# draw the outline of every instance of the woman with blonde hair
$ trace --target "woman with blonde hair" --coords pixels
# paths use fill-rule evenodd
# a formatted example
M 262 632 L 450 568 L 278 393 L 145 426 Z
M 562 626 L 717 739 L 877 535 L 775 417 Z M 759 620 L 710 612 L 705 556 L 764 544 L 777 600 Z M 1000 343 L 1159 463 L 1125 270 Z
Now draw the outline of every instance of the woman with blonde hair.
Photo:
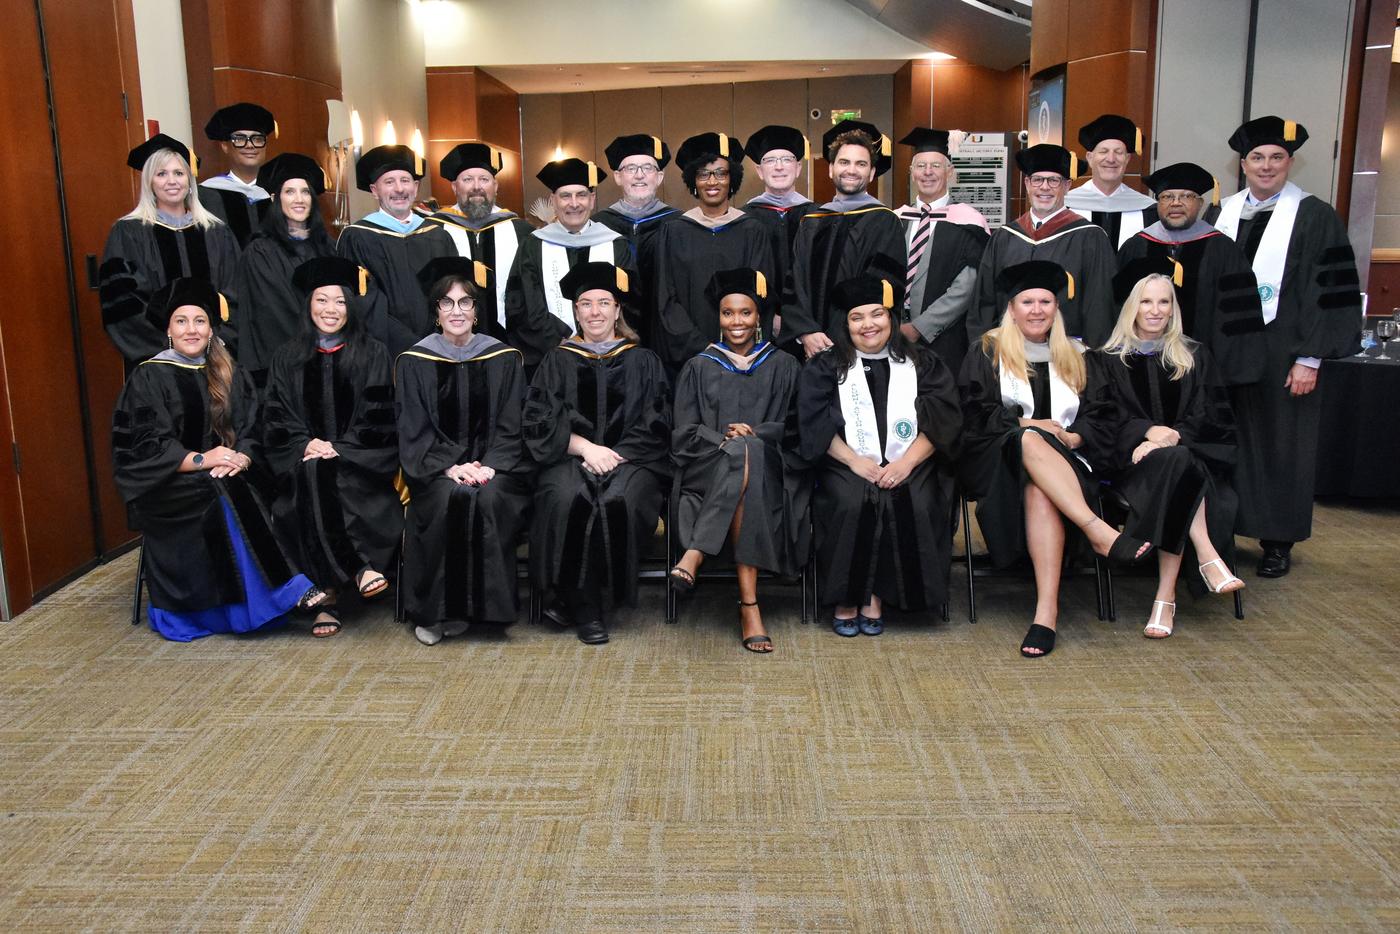
M 174 278 L 196 278 L 210 282 L 227 299 L 232 300 L 239 250 L 237 240 L 225 225 L 200 205 L 196 190 L 192 157 L 186 145 L 162 133 L 131 150 L 126 164 L 142 174 L 137 206 L 115 223 L 108 237 L 99 271 L 99 296 L 106 330 L 126 361 L 128 370 L 166 348 L 165 332 L 146 319 L 144 311 L 152 295 Z M 223 341 L 232 344 L 232 334 L 224 334 Z
M 1098 499 L 1093 471 L 1111 440 L 1117 417 L 1098 368 L 1084 358 L 1084 348 L 1067 336 L 1056 293 L 1073 297 L 1074 281 L 1058 264 L 1031 260 L 1005 269 L 998 278 L 997 289 L 1011 296 L 999 327 L 988 332 L 966 357 L 959 381 L 965 427 L 958 473 L 967 496 L 977 501 L 977 516 L 994 565 L 1006 568 L 1028 551 L 1034 570 L 1038 599 L 1033 622 L 1020 648 L 1024 657 L 1042 657 L 1054 649 L 1057 622 L 1059 581 L 1066 543 L 1065 519 L 1078 528 L 1096 553 L 1124 563 L 1142 559 L 1152 545 L 1119 532 L 1100 518 L 1090 504 Z
M 1235 458 L 1234 420 L 1228 401 L 1206 348 L 1184 335 L 1172 278 L 1176 263 L 1166 258 L 1130 262 L 1114 281 L 1117 297 L 1124 300 L 1115 329 L 1105 347 L 1096 353 L 1112 399 L 1122 415 L 1106 467 L 1112 485 L 1129 507 L 1124 527 L 1127 535 L 1152 541 L 1158 546 L 1159 585 L 1144 636 L 1164 639 L 1172 634 L 1176 605 L 1173 598 L 1186 544 L 1193 546 L 1204 587 L 1214 593 L 1231 593 L 1245 585 L 1228 567 L 1217 546 L 1232 552 L 1235 497 L 1228 480 Z

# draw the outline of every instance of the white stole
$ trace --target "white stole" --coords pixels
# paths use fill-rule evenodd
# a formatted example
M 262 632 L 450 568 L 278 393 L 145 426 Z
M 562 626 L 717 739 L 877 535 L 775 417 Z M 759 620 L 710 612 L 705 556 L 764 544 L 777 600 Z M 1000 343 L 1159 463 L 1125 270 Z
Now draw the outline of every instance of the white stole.
M 1050 386 L 1050 414 L 1052 419 L 1067 429 L 1072 425 L 1078 413 L 1080 402 L 1079 395 L 1059 377 L 1052 360 L 1048 367 Z M 1002 402 L 1005 406 L 1018 408 L 1025 419 L 1034 417 L 1035 405 L 1033 392 L 1029 382 L 1017 375 L 1010 373 L 1003 367 L 999 367 L 1000 371 L 999 378 Z M 1074 455 L 1088 467 L 1088 463 L 1081 455 Z
M 917 435 L 918 423 L 916 406 L 917 394 L 917 373 L 913 361 L 889 359 L 890 377 L 886 403 L 886 443 L 881 460 L 878 426 L 862 359 L 858 355 L 838 389 L 842 414 L 845 423 L 844 434 L 845 441 L 857 455 L 871 460 L 878 464 L 893 462 L 907 451 Z
M 547 308 L 572 330 L 576 328 L 572 300 L 564 296 L 559 283 L 570 270 L 566 247 L 546 240 L 541 240 L 543 286 Z M 596 243 L 589 248 L 588 261 L 614 263 L 615 257 L 613 244 L 610 240 L 600 243 Z
M 1261 239 L 1252 264 L 1257 280 L 1264 321 L 1267 326 L 1277 317 L 1279 296 L 1288 247 L 1300 202 L 1309 195 L 1292 182 L 1286 182 L 1279 196 Z M 1225 199 L 1215 226 L 1233 240 L 1237 240 L 1239 227 L 1248 189 L 1247 188 Z
M 496 308 L 499 325 L 504 328 L 506 324 L 506 309 L 505 294 L 509 276 L 518 247 L 518 240 L 515 228 L 508 218 L 480 231 L 481 235 L 491 234 L 495 242 L 495 259 L 493 271 L 495 275 Z M 477 259 L 471 252 L 471 239 L 468 229 L 453 221 L 444 221 L 443 226 L 455 243 L 459 255 L 466 258 Z M 572 326 L 572 314 L 568 323 Z

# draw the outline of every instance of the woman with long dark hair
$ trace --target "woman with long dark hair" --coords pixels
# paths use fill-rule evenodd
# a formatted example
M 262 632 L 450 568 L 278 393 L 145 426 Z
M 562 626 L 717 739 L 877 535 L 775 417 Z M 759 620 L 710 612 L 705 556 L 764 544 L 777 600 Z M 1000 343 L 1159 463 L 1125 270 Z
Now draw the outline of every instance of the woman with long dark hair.
M 214 633 L 247 632 L 276 621 L 294 608 L 311 609 L 322 604 L 327 596 L 296 570 L 281 546 L 248 472 L 261 466 L 254 390 L 244 371 L 236 367 L 215 333 L 228 307 L 222 296 L 206 281 L 176 278 L 156 293 L 148 306 L 146 326 L 166 328 L 167 348 L 134 368 L 116 405 L 112 434 L 116 481 L 134 528 L 143 533 L 150 626 L 170 640 L 187 641 Z
M 364 332 L 362 303 L 366 273 L 352 262 L 332 255 L 309 260 L 292 272 L 290 285 L 303 299 L 301 330 L 272 357 L 265 397 L 264 420 L 266 456 L 278 486 L 273 510 L 280 530 L 302 566 L 331 594 L 313 624 L 313 636 L 331 636 L 342 628 L 334 597 L 348 585 L 366 599 L 383 594 L 402 529 L 403 508 L 393 482 L 398 468 L 391 363 L 385 347 Z

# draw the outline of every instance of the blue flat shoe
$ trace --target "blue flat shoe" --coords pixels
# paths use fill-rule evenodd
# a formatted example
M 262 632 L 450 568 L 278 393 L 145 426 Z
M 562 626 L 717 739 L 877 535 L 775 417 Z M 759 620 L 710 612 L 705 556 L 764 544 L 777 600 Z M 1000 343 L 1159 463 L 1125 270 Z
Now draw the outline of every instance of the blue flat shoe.
M 833 631 L 838 635 L 844 637 L 856 637 L 860 632 L 860 627 L 857 618 L 845 619 L 833 618 L 832 625 Z
M 883 633 L 883 620 L 879 618 L 875 619 L 866 618 L 863 614 L 858 614 L 857 618 L 859 631 L 868 636 L 877 636 Z

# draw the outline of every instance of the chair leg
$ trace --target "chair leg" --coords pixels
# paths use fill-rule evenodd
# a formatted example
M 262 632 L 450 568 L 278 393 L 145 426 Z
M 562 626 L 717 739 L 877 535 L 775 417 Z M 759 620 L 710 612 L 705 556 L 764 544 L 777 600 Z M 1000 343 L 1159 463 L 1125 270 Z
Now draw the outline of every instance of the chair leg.
M 402 540 L 397 558 L 397 565 L 395 585 L 394 620 L 395 624 L 401 624 L 405 621 L 406 611 L 405 605 L 404 544 Z
M 674 532 L 676 511 L 674 506 L 677 496 L 671 495 L 665 505 L 665 541 L 666 567 L 664 571 L 665 579 L 665 622 L 672 625 L 678 621 L 677 606 L 678 602 L 676 590 L 669 570 L 675 566 L 676 561 Z
M 145 580 L 146 556 L 143 543 L 140 547 L 134 592 L 131 620 L 131 625 L 135 626 L 139 624 L 142 610 L 142 590 Z
M 1245 620 L 1242 596 L 1242 592 L 1238 590 L 1233 593 L 1234 599 L 1234 615 L 1237 620 Z
M 946 623 L 950 621 L 949 603 L 946 599 L 940 606 L 940 613 L 942 621 Z
M 964 495 L 961 499 L 961 513 L 965 553 L 965 568 L 967 576 L 968 602 L 968 620 L 971 625 L 977 623 L 972 541 L 970 529 L 970 513 L 968 500 Z

